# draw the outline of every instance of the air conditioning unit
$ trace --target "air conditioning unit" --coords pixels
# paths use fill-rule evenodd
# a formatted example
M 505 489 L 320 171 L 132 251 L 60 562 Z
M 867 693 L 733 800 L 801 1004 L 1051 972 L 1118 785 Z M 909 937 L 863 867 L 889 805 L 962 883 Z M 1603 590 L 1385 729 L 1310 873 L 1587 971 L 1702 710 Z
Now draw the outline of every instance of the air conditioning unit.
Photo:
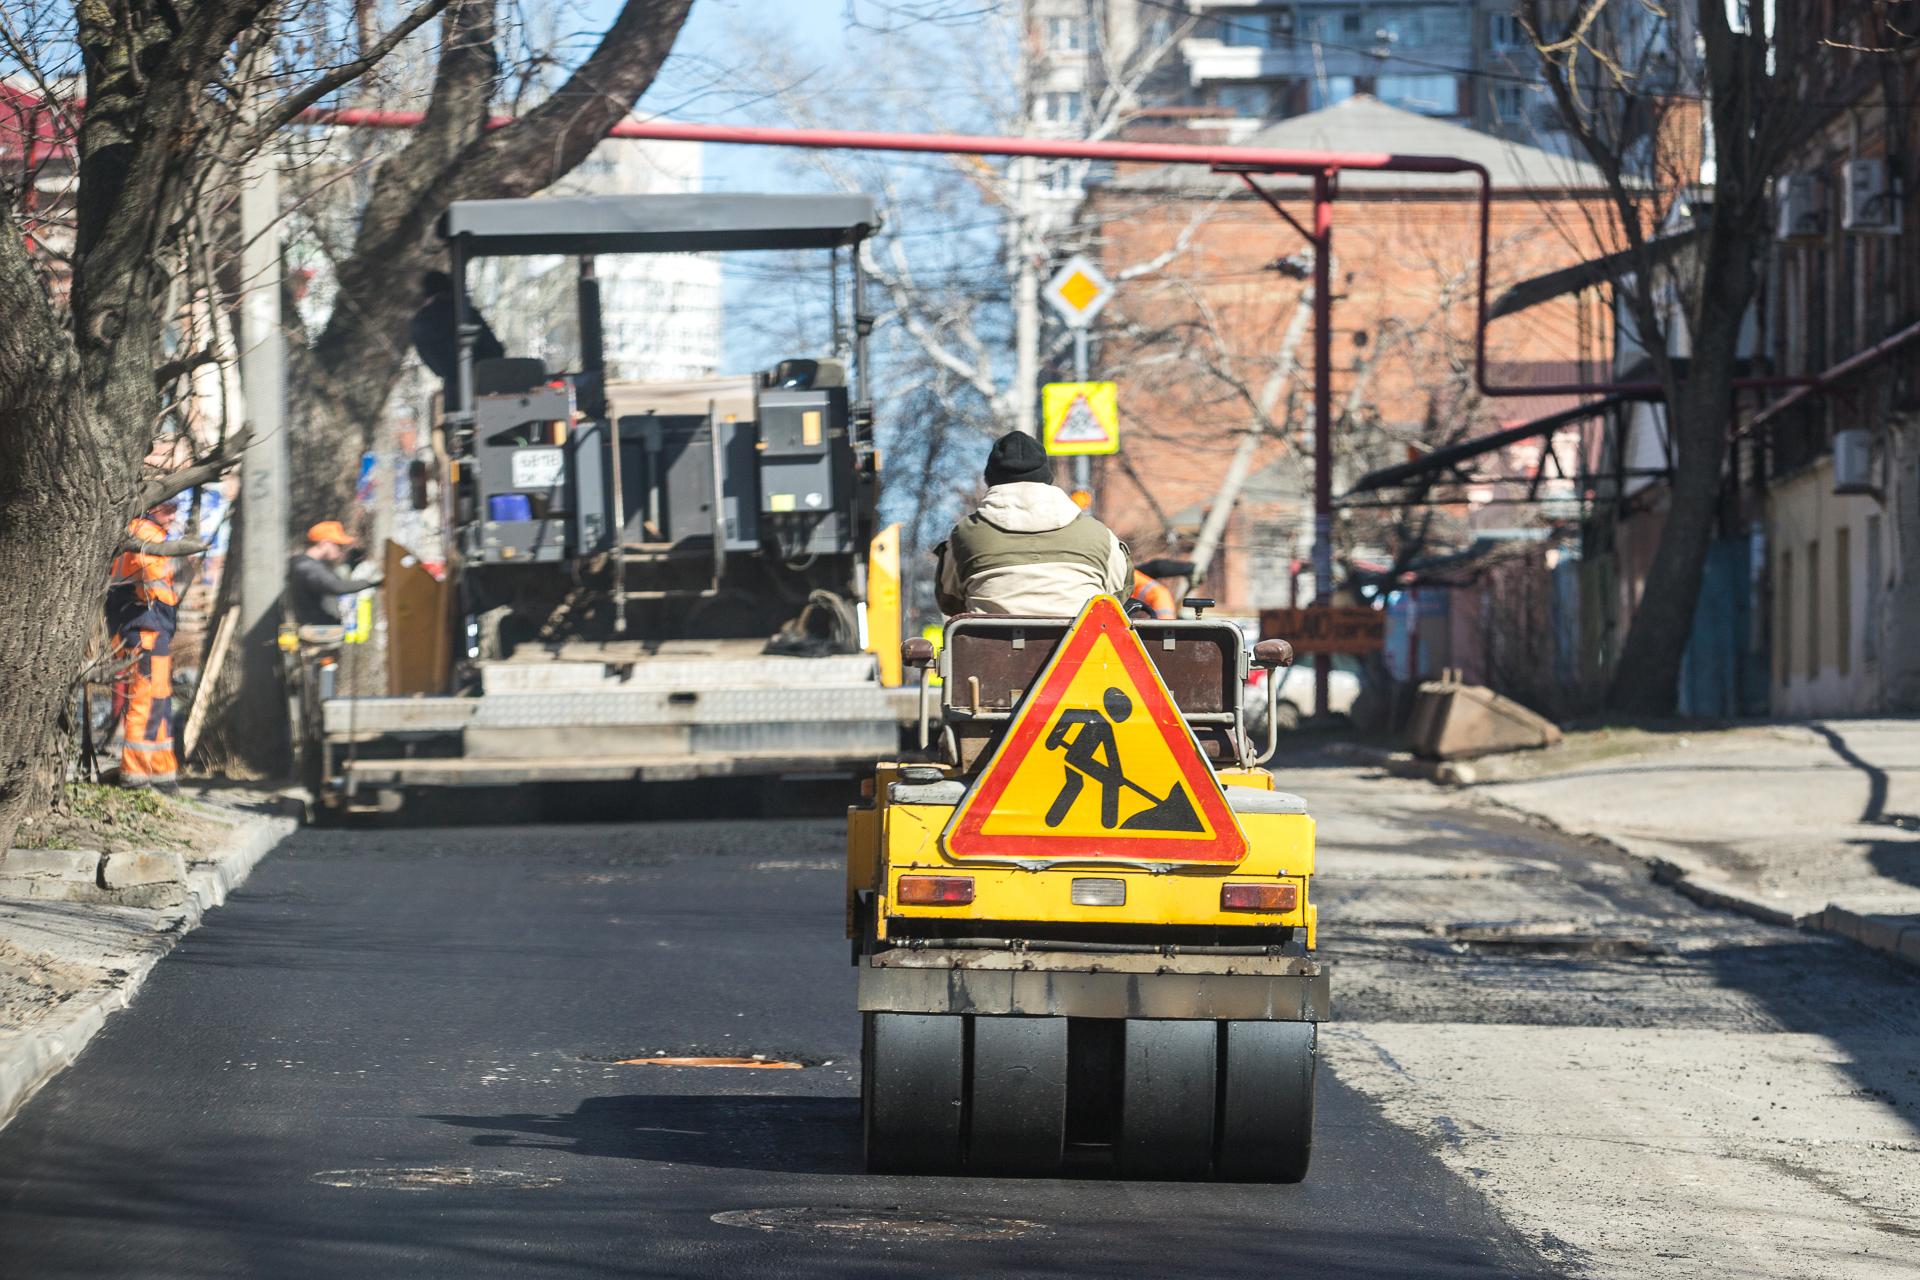
M 1875 492 L 1872 471 L 1872 433 L 1865 429 L 1848 429 L 1836 432 L 1833 438 L 1833 492 L 1838 495 L 1871 494 Z
M 1843 167 L 1843 229 L 1853 232 L 1897 234 L 1899 230 L 1899 204 L 1884 158 L 1850 159 Z
M 1817 239 L 1824 233 L 1826 224 L 1820 179 L 1812 173 L 1783 177 L 1776 182 L 1777 217 L 1776 239 L 1783 240 Z

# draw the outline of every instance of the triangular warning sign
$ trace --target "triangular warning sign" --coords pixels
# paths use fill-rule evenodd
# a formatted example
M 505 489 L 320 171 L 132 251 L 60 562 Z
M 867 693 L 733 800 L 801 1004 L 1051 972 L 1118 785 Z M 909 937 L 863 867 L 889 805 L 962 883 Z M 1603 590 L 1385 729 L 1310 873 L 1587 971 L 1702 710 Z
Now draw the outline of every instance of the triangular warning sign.
M 947 854 L 958 859 L 1237 863 L 1246 855 L 1246 840 L 1209 765 L 1115 598 L 1101 595 L 1087 605 L 1064 637 L 1033 690 L 1019 706 L 997 750 L 961 802 L 942 837 Z
M 1085 394 L 1076 394 L 1053 435 L 1054 444 L 1103 444 L 1109 440 L 1110 434 L 1096 413 Z

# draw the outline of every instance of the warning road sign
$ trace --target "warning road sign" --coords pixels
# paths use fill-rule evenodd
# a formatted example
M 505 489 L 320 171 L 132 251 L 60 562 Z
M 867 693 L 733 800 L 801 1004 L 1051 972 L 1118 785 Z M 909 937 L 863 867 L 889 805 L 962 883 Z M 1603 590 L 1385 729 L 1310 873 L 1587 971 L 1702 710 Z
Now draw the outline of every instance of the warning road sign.
M 1046 452 L 1053 456 L 1113 455 L 1119 448 L 1119 431 L 1116 384 L 1112 382 L 1047 383 L 1042 389 L 1043 442 Z
M 946 852 L 955 859 L 1109 859 L 1142 862 L 1236 863 L 1246 855 L 1246 840 L 1212 772 L 1116 599 L 1101 595 L 1088 604 L 1060 644 L 1033 691 L 1020 706 L 993 757 L 957 808 L 942 838 Z

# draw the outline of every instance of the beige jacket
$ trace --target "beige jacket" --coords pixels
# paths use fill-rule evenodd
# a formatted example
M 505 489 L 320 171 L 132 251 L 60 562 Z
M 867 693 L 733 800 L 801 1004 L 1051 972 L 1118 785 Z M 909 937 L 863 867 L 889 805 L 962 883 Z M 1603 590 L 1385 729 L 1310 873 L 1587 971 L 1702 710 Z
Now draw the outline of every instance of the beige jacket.
M 1080 510 L 1066 493 L 1052 484 L 1023 482 L 992 486 L 976 511 L 961 521 L 936 551 L 939 561 L 936 598 L 943 611 L 1050 617 L 1075 616 L 1090 598 L 1103 593 L 1124 596 L 1131 589 L 1132 565 L 1127 547 L 1107 528 Z

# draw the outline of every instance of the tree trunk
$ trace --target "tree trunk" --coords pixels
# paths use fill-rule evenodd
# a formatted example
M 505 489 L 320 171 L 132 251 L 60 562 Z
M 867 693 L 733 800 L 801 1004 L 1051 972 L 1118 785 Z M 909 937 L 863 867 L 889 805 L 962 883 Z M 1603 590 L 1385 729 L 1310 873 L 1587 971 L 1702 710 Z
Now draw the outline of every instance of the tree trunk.
M 408 321 L 420 302 L 418 283 L 424 270 L 445 264 L 445 249 L 433 230 L 453 200 L 525 197 L 545 189 L 579 164 L 648 89 L 683 25 L 692 0 L 628 0 L 593 52 L 554 94 L 510 126 L 486 130 L 496 83 L 494 0 L 453 0 L 446 11 L 442 55 L 425 119 L 404 148 L 381 164 L 352 249 L 337 271 L 338 297 L 328 322 L 296 369 L 291 404 L 302 429 L 293 442 L 310 481 L 295 498 L 296 523 L 339 514 L 351 499 L 360 453 L 371 446 L 409 352 Z
M 92 627 L 102 607 L 113 551 L 126 529 L 122 504 L 135 489 L 138 456 L 115 446 L 115 434 L 92 409 L 77 354 L 47 306 L 44 292 L 13 219 L 0 215 L 0 313 L 10 318 L 0 329 L 0 458 L 0 557 L 10 584 L 7 621 L 0 631 L 0 798 L 0 851 L 10 846 L 22 821 L 43 809 L 60 775 L 61 760 L 49 749 Z
M 1678 396 L 1668 403 L 1669 434 L 1676 451 L 1667 518 L 1609 688 L 1608 707 L 1630 715 L 1659 718 L 1675 713 L 1681 668 L 1692 630 L 1706 558 L 1714 536 L 1728 451 L 1740 328 L 1754 291 L 1757 228 L 1744 226 L 1730 212 L 1710 230 L 1700 270 L 1699 304 L 1689 319 L 1693 351 Z

